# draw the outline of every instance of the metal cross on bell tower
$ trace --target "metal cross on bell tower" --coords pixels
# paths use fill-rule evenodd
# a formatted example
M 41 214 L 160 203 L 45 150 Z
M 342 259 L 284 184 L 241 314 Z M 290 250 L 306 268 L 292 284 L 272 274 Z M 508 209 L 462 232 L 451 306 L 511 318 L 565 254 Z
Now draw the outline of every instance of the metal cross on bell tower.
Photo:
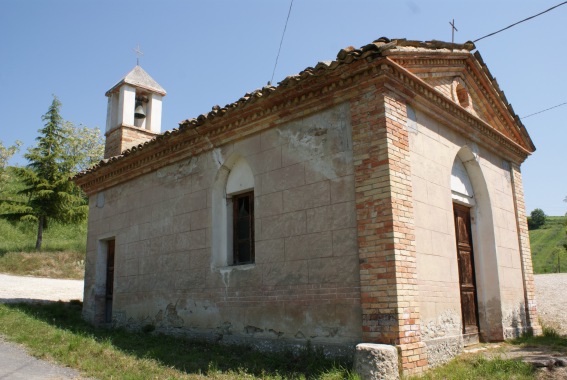
M 139 66 L 139 61 L 140 57 L 144 54 L 143 53 L 140 49 L 139 44 L 138 45 L 135 49 L 132 50 L 136 53 L 137 59 L 137 66 Z

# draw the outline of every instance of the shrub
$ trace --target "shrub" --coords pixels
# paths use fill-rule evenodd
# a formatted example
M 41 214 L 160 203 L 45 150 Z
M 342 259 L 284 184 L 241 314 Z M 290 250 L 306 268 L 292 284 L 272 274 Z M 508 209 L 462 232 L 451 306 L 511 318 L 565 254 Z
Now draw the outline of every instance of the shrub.
M 544 225 L 547 217 L 543 210 L 536 208 L 531 213 L 529 218 L 528 216 L 528 229 L 531 230 L 537 229 Z

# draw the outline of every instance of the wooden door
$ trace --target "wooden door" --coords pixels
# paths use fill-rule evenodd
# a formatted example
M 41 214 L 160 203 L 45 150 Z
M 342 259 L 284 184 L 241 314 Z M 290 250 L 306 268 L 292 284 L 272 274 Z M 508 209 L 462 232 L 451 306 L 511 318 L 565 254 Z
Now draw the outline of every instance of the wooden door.
M 463 333 L 465 340 L 465 344 L 470 343 L 478 342 L 478 335 L 479 331 L 478 322 L 478 314 L 474 262 L 474 258 L 472 242 L 470 216 L 470 208 L 458 204 L 454 204 L 454 214 L 457 244 L 457 248 L 461 303 L 463 329 Z
M 112 320 L 112 308 L 113 298 L 114 274 L 115 240 L 109 240 L 107 243 L 107 254 L 106 277 L 105 306 L 105 322 L 109 324 Z

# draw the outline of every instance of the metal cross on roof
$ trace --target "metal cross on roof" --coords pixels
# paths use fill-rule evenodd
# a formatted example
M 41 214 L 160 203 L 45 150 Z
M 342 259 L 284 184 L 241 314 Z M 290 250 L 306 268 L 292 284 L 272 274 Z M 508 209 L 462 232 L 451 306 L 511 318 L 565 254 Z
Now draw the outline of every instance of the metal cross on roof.
M 450 26 L 451 24 L 452 30 L 452 44 L 454 44 L 454 32 L 459 30 L 455 27 L 455 23 L 453 18 L 452 22 L 449 22 Z
M 140 49 L 139 44 L 138 45 L 135 49 L 132 50 L 136 53 L 137 57 L 137 64 L 139 67 L 139 61 L 140 57 L 144 54 L 143 53 Z

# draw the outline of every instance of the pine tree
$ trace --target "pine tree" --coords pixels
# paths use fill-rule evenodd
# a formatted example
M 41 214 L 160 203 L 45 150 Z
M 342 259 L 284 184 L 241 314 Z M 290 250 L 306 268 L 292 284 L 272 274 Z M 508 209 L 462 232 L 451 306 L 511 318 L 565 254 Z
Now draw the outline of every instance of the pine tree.
M 88 210 L 85 199 L 81 192 L 69 178 L 72 174 L 75 161 L 73 157 L 66 155 L 65 143 L 66 135 L 62 117 L 60 115 L 61 102 L 55 96 L 46 114 L 42 116 L 44 127 L 38 131 L 40 135 L 36 139 L 37 145 L 29 150 L 24 156 L 29 162 L 28 166 L 15 168 L 15 172 L 25 187 L 19 192 L 24 198 L 12 202 L 5 208 L 9 212 L 4 212 L 2 217 L 14 220 L 22 220 L 35 221 L 37 225 L 37 231 L 36 250 L 41 250 L 43 230 L 48 227 L 48 221 L 57 221 L 66 223 L 80 221 L 86 217 Z

